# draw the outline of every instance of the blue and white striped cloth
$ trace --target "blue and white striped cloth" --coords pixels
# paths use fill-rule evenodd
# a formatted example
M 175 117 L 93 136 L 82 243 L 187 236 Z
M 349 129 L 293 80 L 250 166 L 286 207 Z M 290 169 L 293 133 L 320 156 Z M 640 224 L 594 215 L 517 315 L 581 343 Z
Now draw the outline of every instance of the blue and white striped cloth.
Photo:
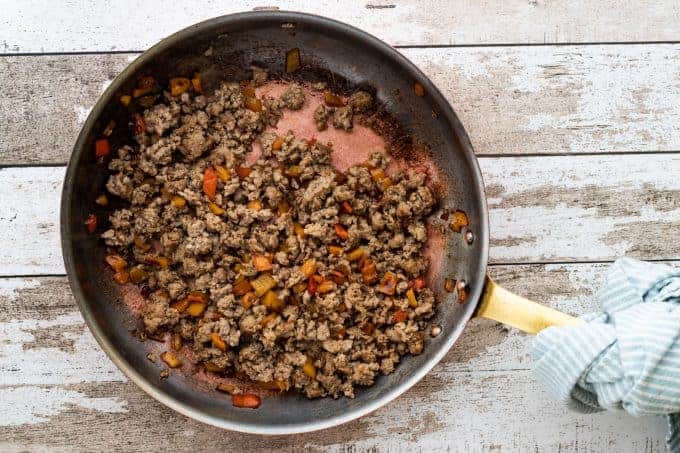
M 664 265 L 624 258 L 615 262 L 608 276 L 605 286 L 598 295 L 603 311 L 583 316 L 584 324 L 570 327 L 550 327 L 539 333 L 533 343 L 536 373 L 554 396 L 576 411 L 593 412 L 609 409 L 624 409 L 633 415 L 668 414 L 670 429 L 667 446 L 672 453 L 680 452 L 680 270 Z

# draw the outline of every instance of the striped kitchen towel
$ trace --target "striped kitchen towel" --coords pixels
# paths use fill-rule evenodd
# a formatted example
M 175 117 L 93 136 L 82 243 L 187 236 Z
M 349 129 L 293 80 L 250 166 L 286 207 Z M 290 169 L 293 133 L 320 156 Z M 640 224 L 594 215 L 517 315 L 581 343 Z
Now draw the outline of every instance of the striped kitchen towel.
M 582 412 L 623 409 L 634 415 L 667 414 L 669 418 L 668 448 L 672 453 L 680 452 L 680 270 L 664 265 L 623 258 L 615 262 L 607 278 L 605 286 L 598 296 L 603 311 L 582 316 L 586 323 L 577 326 L 548 328 L 539 333 L 533 343 L 533 354 L 535 358 L 535 372 L 553 395 L 574 410 Z

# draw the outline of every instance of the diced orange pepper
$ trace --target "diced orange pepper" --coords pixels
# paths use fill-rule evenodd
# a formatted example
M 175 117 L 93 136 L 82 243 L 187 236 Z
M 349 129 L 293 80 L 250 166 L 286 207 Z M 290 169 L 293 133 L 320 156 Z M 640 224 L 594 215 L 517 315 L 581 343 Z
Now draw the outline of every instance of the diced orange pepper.
M 172 96 L 179 96 L 185 92 L 189 89 L 191 85 L 191 81 L 187 78 L 181 77 L 174 78 L 170 78 L 169 82 L 170 90 Z
M 259 271 L 267 271 L 272 269 L 272 263 L 271 259 L 267 256 L 259 255 L 254 255 L 252 259 L 255 269 Z
M 415 294 L 412 288 L 411 288 L 406 291 L 406 294 L 408 302 L 408 303 L 411 308 L 415 308 L 418 306 L 418 302 L 416 298 Z
M 226 182 L 230 180 L 231 176 L 231 172 L 227 169 L 221 166 L 215 166 L 215 171 L 218 177 L 221 181 Z
M 217 175 L 212 168 L 209 167 L 204 170 L 203 187 L 203 192 L 205 193 L 209 200 L 214 201 L 216 193 L 218 180 Z
M 308 357 L 305 363 L 302 368 L 305 375 L 306 375 L 312 379 L 315 379 L 317 372 L 312 360 Z
M 200 73 L 195 73 L 193 78 L 191 79 L 191 83 L 194 90 L 198 93 L 202 93 L 203 91 L 202 82 Z
M 444 287 L 445 291 L 450 292 L 454 292 L 455 288 L 455 283 L 453 279 L 449 278 L 445 278 L 444 285 Z
M 382 278 L 378 287 L 378 291 L 387 295 L 392 295 L 395 293 L 397 281 L 397 276 L 391 272 L 387 272 Z
M 212 202 L 209 202 L 208 206 L 210 211 L 214 214 L 217 215 L 221 215 L 225 213 L 226 211 L 222 208 L 216 204 Z
M 255 97 L 246 96 L 245 98 L 244 96 L 244 105 L 247 109 L 252 111 L 255 112 L 262 112 L 263 108 L 263 104 L 262 104 L 261 100 Z
M 129 272 L 130 279 L 133 283 L 138 284 L 145 280 L 147 278 L 148 274 L 139 266 L 134 266 Z
M 318 293 L 323 294 L 330 292 L 336 289 L 336 285 L 333 281 L 329 280 L 325 280 L 318 284 L 317 291 Z
M 271 146 L 273 150 L 280 150 L 282 147 L 284 143 L 284 138 L 282 137 L 278 137 L 273 141 Z
M 169 368 L 177 368 L 181 366 L 181 360 L 175 356 L 176 355 L 169 351 L 164 351 L 160 356 L 161 360 L 167 364 Z
M 242 296 L 241 302 L 242 306 L 246 309 L 248 309 L 254 304 L 257 299 L 257 298 L 254 292 L 249 292 Z
M 347 253 L 347 260 L 351 262 L 360 260 L 364 255 L 365 251 L 360 247 L 359 247 Z
M 316 262 L 312 257 L 304 262 L 303 263 L 300 268 L 301 272 L 307 277 L 310 277 L 316 272 L 317 266 Z
M 180 313 L 182 313 L 188 308 L 189 304 L 189 300 L 186 298 L 176 301 L 171 304 L 170 303 L 170 307 L 174 309 Z
M 179 196 L 173 196 L 170 201 L 172 205 L 178 208 L 182 208 L 186 205 L 186 201 L 183 197 Z
M 343 250 L 344 249 L 340 246 L 334 245 L 329 245 L 328 248 L 329 253 L 332 255 L 341 255 Z
M 286 199 L 282 200 L 278 203 L 277 208 L 279 215 L 282 215 L 289 212 L 290 210 L 290 205 Z
M 204 302 L 198 301 L 192 302 L 190 301 L 186 311 L 189 315 L 193 317 L 197 317 L 201 316 L 204 312 L 207 304 Z
M 121 96 L 120 97 L 120 101 L 124 106 L 128 106 L 130 103 L 132 99 L 133 98 L 129 95 L 123 95 Z
M 301 238 L 301 239 L 305 237 L 304 227 L 300 224 L 295 222 L 293 226 L 295 234 L 299 237 L 297 238 Z
M 262 300 L 262 304 L 272 311 L 280 312 L 285 307 L 285 303 L 279 299 L 274 291 L 270 290 L 264 295 Z
M 107 206 L 109 202 L 108 198 L 105 194 L 101 194 L 103 195 L 98 196 L 96 200 L 95 201 L 98 205 L 103 206 Z
M 87 218 L 84 223 L 87 231 L 91 234 L 95 232 L 97 228 L 98 221 L 96 215 L 94 214 L 89 214 Z
M 361 275 L 363 280 L 365 284 L 370 285 L 376 282 L 378 278 L 376 271 L 376 266 L 373 260 L 368 258 L 361 263 L 360 270 Z
M 425 90 L 423 86 L 419 82 L 415 82 L 414 85 L 414 92 L 417 96 L 422 97 L 425 95 Z
M 118 272 L 124 270 L 127 266 L 126 260 L 118 255 L 108 255 L 105 257 L 105 261 L 114 271 Z
M 233 285 L 232 290 L 233 294 L 237 296 L 241 296 L 245 295 L 251 291 L 252 291 L 252 286 L 248 280 L 244 277 L 239 277 Z
M 256 295 L 260 297 L 264 295 L 271 289 L 276 288 L 277 283 L 273 276 L 267 273 L 265 274 L 261 274 L 256 278 L 250 281 L 250 285 L 251 284 Z
M 116 272 L 113 276 L 114 281 L 115 281 L 119 284 L 123 285 L 129 282 L 129 277 L 130 277 L 128 272 L 123 270 L 123 271 Z
M 450 228 L 455 232 L 459 232 L 465 227 L 469 226 L 469 221 L 467 216 L 465 212 L 460 210 L 456 210 L 453 214 L 453 218 L 450 224 Z
M 214 347 L 222 351 L 226 351 L 228 347 L 228 346 L 220 336 L 217 332 L 213 332 L 212 334 L 211 332 L 211 342 Z
M 285 175 L 291 178 L 297 178 L 301 176 L 302 170 L 300 166 L 298 165 L 290 165 L 284 172 Z
M 110 144 L 108 139 L 103 138 L 95 141 L 95 153 L 96 157 L 106 157 L 110 155 Z
M 246 204 L 247 208 L 257 211 L 259 211 L 262 209 L 262 205 L 260 201 L 258 200 L 251 200 Z
M 343 241 L 348 239 L 349 235 L 346 229 L 340 224 L 335 224 L 334 227 L 336 235 Z
M 232 404 L 234 407 L 243 408 L 257 409 L 261 405 L 261 401 L 260 397 L 254 394 L 236 394 L 232 395 Z

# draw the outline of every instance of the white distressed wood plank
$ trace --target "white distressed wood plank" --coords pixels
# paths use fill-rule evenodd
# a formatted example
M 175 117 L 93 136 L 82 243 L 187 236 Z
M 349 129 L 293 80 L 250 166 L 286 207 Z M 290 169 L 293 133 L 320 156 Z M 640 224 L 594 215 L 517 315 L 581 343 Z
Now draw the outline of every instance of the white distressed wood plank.
M 609 260 L 625 255 L 648 259 L 680 259 L 680 243 L 674 240 L 680 227 L 680 154 L 650 154 L 646 155 L 624 155 L 501 158 L 497 157 L 480 158 L 480 162 L 487 190 L 491 226 L 490 259 L 492 263 L 516 263 Z M 0 249 L 0 275 L 60 274 L 64 272 L 59 245 L 59 200 L 64 167 L 9 167 L 0 170 L 0 231 L 5 231 L 6 242 L 13 246 Z
M 629 46 L 566 46 L 490 48 L 406 49 L 402 50 L 436 83 L 460 116 L 478 155 L 589 153 L 680 151 L 680 45 L 653 44 Z M 102 90 L 137 54 L 116 54 L 112 55 L 73 55 L 63 56 L 0 57 L 0 87 L 5 94 L 0 101 L 0 154 L 0 165 L 34 163 L 65 163 L 81 126 Z
M 678 40 L 676 19 L 680 13 L 678 4 L 670 0 L 661 1 L 643 0 L 632 2 L 622 0 L 555 2 L 544 0 L 475 1 L 413 0 L 353 0 L 348 2 L 288 0 L 279 1 L 247 0 L 228 2 L 201 0 L 169 6 L 160 0 L 138 2 L 131 0 L 90 2 L 86 0 L 74 0 L 52 4 L 52 8 L 37 0 L 26 0 L 19 2 L 3 1 L 0 22 L 0 51 L 5 53 L 142 50 L 166 36 L 194 23 L 219 15 L 264 8 L 277 8 L 319 14 L 352 24 L 373 34 L 393 45 L 473 45 L 477 44 L 654 41 Z
M 258 451 L 303 448 L 342 451 L 349 447 L 361 452 L 375 447 L 387 450 L 423 449 L 461 451 L 557 451 L 663 451 L 665 421 L 654 418 L 635 419 L 624 414 L 581 415 L 572 413 L 551 400 L 529 372 L 529 360 L 517 361 L 530 337 L 512 333 L 495 343 L 495 325 L 472 324 L 446 358 L 413 389 L 378 412 L 339 428 L 293 437 L 257 437 L 221 431 L 186 419 L 153 401 L 127 380 L 105 356 L 84 326 L 64 278 L 0 278 L 0 356 L 13 359 L 11 363 L 0 362 L 0 409 L 5 416 L 0 421 L 0 449 L 81 448 L 90 450 L 133 449 L 143 445 L 147 450 L 188 449 L 199 442 L 206 450 L 230 445 L 236 450 Z M 607 265 L 579 264 L 574 265 L 493 266 L 490 272 L 500 283 L 532 297 L 539 296 L 550 305 L 577 314 L 595 309 L 584 289 L 591 289 L 601 280 Z M 493 358 L 487 361 L 480 358 L 485 355 Z

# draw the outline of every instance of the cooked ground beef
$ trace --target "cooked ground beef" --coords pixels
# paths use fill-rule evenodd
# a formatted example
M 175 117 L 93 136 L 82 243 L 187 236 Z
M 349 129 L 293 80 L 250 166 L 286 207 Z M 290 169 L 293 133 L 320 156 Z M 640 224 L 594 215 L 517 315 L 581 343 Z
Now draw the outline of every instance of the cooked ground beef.
M 242 88 L 226 82 L 210 97 L 185 93 L 175 98 L 166 93 L 164 102 L 143 112 L 144 131 L 136 136 L 137 146 L 121 146 L 109 164 L 108 192 L 126 201 L 126 207 L 111 213 L 110 228 L 101 237 L 113 253 L 125 258 L 130 280 L 143 283 L 151 289 L 143 313 L 143 323 L 148 335 L 173 334 L 187 342 L 199 364 L 211 372 L 246 375 L 249 379 L 299 391 L 310 397 L 354 397 L 355 387 L 372 385 L 378 375 L 391 373 L 404 353 L 419 354 L 423 349 L 427 320 L 434 314 L 435 296 L 423 283 L 429 262 L 422 252 L 427 238 L 425 221 L 437 202 L 420 172 L 385 174 L 389 159 L 384 152 L 374 152 L 368 161 L 341 173 L 331 166 L 331 147 L 289 135 L 278 137 L 264 130 L 281 116 L 281 108 L 300 109 L 305 102 L 305 90 L 294 84 L 278 99 L 265 100 L 257 110 L 248 109 Z M 334 126 L 351 131 L 353 110 L 359 112 L 369 109 L 373 101 L 369 93 L 357 92 L 347 106 L 315 114 L 315 121 L 325 123 L 332 113 Z M 246 168 L 245 158 L 256 138 L 261 143 L 262 154 L 254 164 Z M 255 69 L 256 82 L 262 84 L 266 75 Z

